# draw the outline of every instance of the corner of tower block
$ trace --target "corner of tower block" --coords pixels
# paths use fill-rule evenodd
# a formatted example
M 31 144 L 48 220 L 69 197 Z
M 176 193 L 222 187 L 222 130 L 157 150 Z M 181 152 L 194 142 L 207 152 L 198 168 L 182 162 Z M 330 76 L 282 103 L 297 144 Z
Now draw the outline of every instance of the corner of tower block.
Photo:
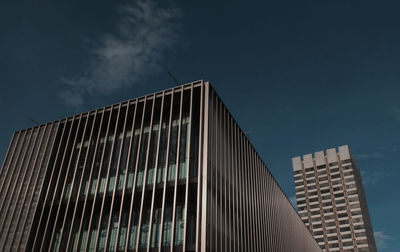
M 301 170 L 302 169 L 301 164 L 302 160 L 301 162 L 301 157 L 300 156 L 292 158 L 292 161 L 293 171 Z
M 339 146 L 338 149 L 339 155 L 341 160 L 345 160 L 350 159 L 351 153 L 349 149 L 348 145 L 342 145 L 344 146 Z

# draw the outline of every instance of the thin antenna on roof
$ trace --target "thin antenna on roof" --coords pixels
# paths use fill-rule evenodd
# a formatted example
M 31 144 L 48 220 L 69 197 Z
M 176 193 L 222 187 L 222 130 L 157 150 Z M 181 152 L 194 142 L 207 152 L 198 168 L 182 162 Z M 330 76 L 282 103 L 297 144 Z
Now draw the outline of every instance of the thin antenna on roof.
M 172 73 L 168 71 L 168 74 L 174 82 L 178 85 L 180 85 L 176 78 L 172 75 Z
M 30 118 L 29 120 L 36 124 L 36 125 L 40 125 L 38 122 Z

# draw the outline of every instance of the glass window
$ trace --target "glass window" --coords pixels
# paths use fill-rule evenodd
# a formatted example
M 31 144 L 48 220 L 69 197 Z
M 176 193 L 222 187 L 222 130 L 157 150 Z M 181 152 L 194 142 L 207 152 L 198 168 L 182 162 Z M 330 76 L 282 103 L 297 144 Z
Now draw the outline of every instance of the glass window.
M 148 141 L 149 139 L 150 127 L 148 126 L 146 126 L 143 130 L 139 155 L 138 168 L 137 180 L 136 185 L 137 187 L 141 187 L 143 185 L 143 181 L 145 168 L 146 157 Z
M 118 219 L 119 211 L 115 211 L 112 217 L 112 218 L 109 242 L 109 251 L 113 251 L 114 249 L 117 234 L 118 226 Z
M 132 188 L 133 186 L 134 177 L 136 162 L 137 151 L 139 138 L 140 133 L 140 129 L 138 128 L 137 127 L 134 131 L 133 141 L 132 146 L 130 159 L 128 169 L 128 175 L 127 184 L 127 188 Z M 137 124 L 139 124 L 138 127 L 140 127 L 140 123 Z
M 185 116 L 182 120 L 181 131 L 181 135 L 179 164 L 179 179 L 185 179 L 186 177 L 188 165 L 189 157 L 190 129 L 190 123 L 189 119 L 191 119 L 187 116 Z M 188 103 L 185 107 L 189 107 Z
M 95 229 L 92 229 L 90 235 L 89 246 L 88 250 L 92 252 L 94 252 L 95 248 L 95 244 L 97 235 L 97 228 L 93 228 Z M 97 219 L 96 221 L 96 218 L 92 221 L 96 222 L 99 220 Z M 98 219 L 98 216 L 97 217 Z
M 170 246 L 171 244 L 171 228 L 172 211 L 172 207 L 166 207 L 165 210 L 165 218 L 163 228 L 162 245 L 165 246 Z
M 127 230 L 128 218 L 128 214 L 129 210 L 125 207 L 122 213 L 122 216 L 120 226 L 121 224 L 120 230 L 118 244 L 118 251 L 123 251 L 125 246 Z M 124 205 L 126 206 L 130 205 L 128 204 Z
M 130 230 L 129 237 L 129 244 L 128 246 L 129 250 L 135 250 L 136 248 L 136 244 L 138 220 L 138 211 L 136 210 L 135 209 L 132 213 L 132 217 L 133 217 Z
M 149 227 L 150 211 L 150 205 L 146 206 L 142 206 L 146 208 L 147 209 L 143 209 L 143 217 L 142 215 L 143 221 L 141 227 L 140 238 L 139 247 L 141 248 L 145 248 L 147 247 L 147 243 L 149 231 Z
M 178 128 L 179 119 L 174 119 L 172 123 L 171 133 L 170 144 L 169 157 L 168 176 L 168 181 L 172 181 L 175 179 L 176 167 L 176 158 L 177 148 Z
M 157 148 L 158 138 L 159 125 L 158 124 L 154 124 L 156 125 L 153 125 L 149 150 L 148 163 L 148 167 L 146 183 L 148 185 L 153 184 L 154 178 L 155 164 Z M 160 119 L 156 117 L 152 120 L 158 120 Z
M 133 132 L 133 136 L 131 149 L 128 166 L 128 170 L 127 187 L 129 189 L 133 187 L 135 173 L 137 157 L 137 153 L 138 149 L 140 132 L 143 109 L 143 105 L 144 106 L 143 102 L 140 102 L 137 106 L 135 119 L 135 123 Z
M 110 214 L 106 214 L 104 217 L 100 226 L 100 233 L 98 245 L 98 250 L 103 250 L 105 249 L 105 245 L 107 232 L 107 227 L 109 215 Z
M 169 126 L 170 108 L 171 96 L 169 95 L 164 98 L 163 116 L 161 128 L 160 144 L 159 148 L 159 152 L 157 168 L 157 183 L 160 183 L 164 181 L 166 164 L 167 150 Z
M 161 208 L 156 208 L 155 210 L 154 208 L 154 213 L 153 222 L 151 238 L 151 248 L 159 247 L 158 246 L 159 242 L 159 238 L 161 219 Z
M 176 212 L 175 231 L 175 246 L 179 246 L 183 245 L 184 235 L 184 221 L 185 223 L 184 216 L 184 206 L 182 205 L 177 205 L 176 208 Z

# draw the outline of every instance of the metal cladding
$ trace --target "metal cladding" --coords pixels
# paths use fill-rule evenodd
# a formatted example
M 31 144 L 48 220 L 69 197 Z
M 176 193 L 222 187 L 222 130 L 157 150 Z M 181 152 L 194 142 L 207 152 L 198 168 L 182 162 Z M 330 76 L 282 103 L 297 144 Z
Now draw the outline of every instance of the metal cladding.
M 247 138 L 214 90 L 210 86 L 206 86 L 206 90 L 209 89 L 205 108 L 208 113 L 206 120 L 205 138 L 207 148 L 204 152 L 205 156 L 203 160 L 207 164 L 203 169 L 203 185 L 207 185 L 207 188 L 203 187 L 203 195 L 207 195 L 201 210 L 206 210 L 202 228 L 205 232 L 202 237 L 206 240 L 202 245 L 202 251 L 302 251 L 306 252 L 321 251 L 318 245 L 304 225 L 289 201 Z
M 317 244 L 245 135 L 208 82 L 198 81 L 178 87 L 53 122 L 15 133 L 13 137 L 0 174 L 0 251 L 218 251 L 321 251 Z

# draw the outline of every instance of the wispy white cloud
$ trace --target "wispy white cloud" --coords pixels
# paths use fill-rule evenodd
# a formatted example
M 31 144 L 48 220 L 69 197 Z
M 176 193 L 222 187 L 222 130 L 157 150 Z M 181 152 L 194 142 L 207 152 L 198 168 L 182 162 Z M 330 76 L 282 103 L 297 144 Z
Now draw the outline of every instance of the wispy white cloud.
M 382 179 L 385 177 L 384 173 L 377 171 L 371 172 L 363 170 L 361 170 L 362 181 L 363 181 L 364 186 L 375 185 Z
M 386 234 L 382 231 L 376 231 L 375 233 L 374 231 L 374 236 L 376 244 L 379 250 L 383 249 L 388 247 L 388 242 L 393 239 L 392 237 Z
M 66 89 L 60 91 L 58 95 L 67 105 L 74 106 L 79 106 L 83 104 L 86 96 L 98 94 L 108 94 L 120 89 L 136 85 L 147 76 L 156 72 L 163 68 L 161 66 L 166 53 L 175 45 L 179 37 L 179 26 L 178 19 L 181 14 L 178 8 L 171 3 L 167 7 L 165 1 L 162 5 L 151 0 L 134 0 L 128 5 L 122 6 L 118 9 L 119 19 L 117 25 L 117 31 L 112 34 L 104 34 L 97 45 L 91 51 L 91 56 L 86 70 L 80 75 L 61 79 L 67 85 Z
M 354 155 L 358 160 L 365 159 L 369 159 L 373 158 L 377 159 L 385 157 L 384 156 L 384 154 L 379 152 L 374 152 L 376 153 L 368 153 L 354 154 Z

